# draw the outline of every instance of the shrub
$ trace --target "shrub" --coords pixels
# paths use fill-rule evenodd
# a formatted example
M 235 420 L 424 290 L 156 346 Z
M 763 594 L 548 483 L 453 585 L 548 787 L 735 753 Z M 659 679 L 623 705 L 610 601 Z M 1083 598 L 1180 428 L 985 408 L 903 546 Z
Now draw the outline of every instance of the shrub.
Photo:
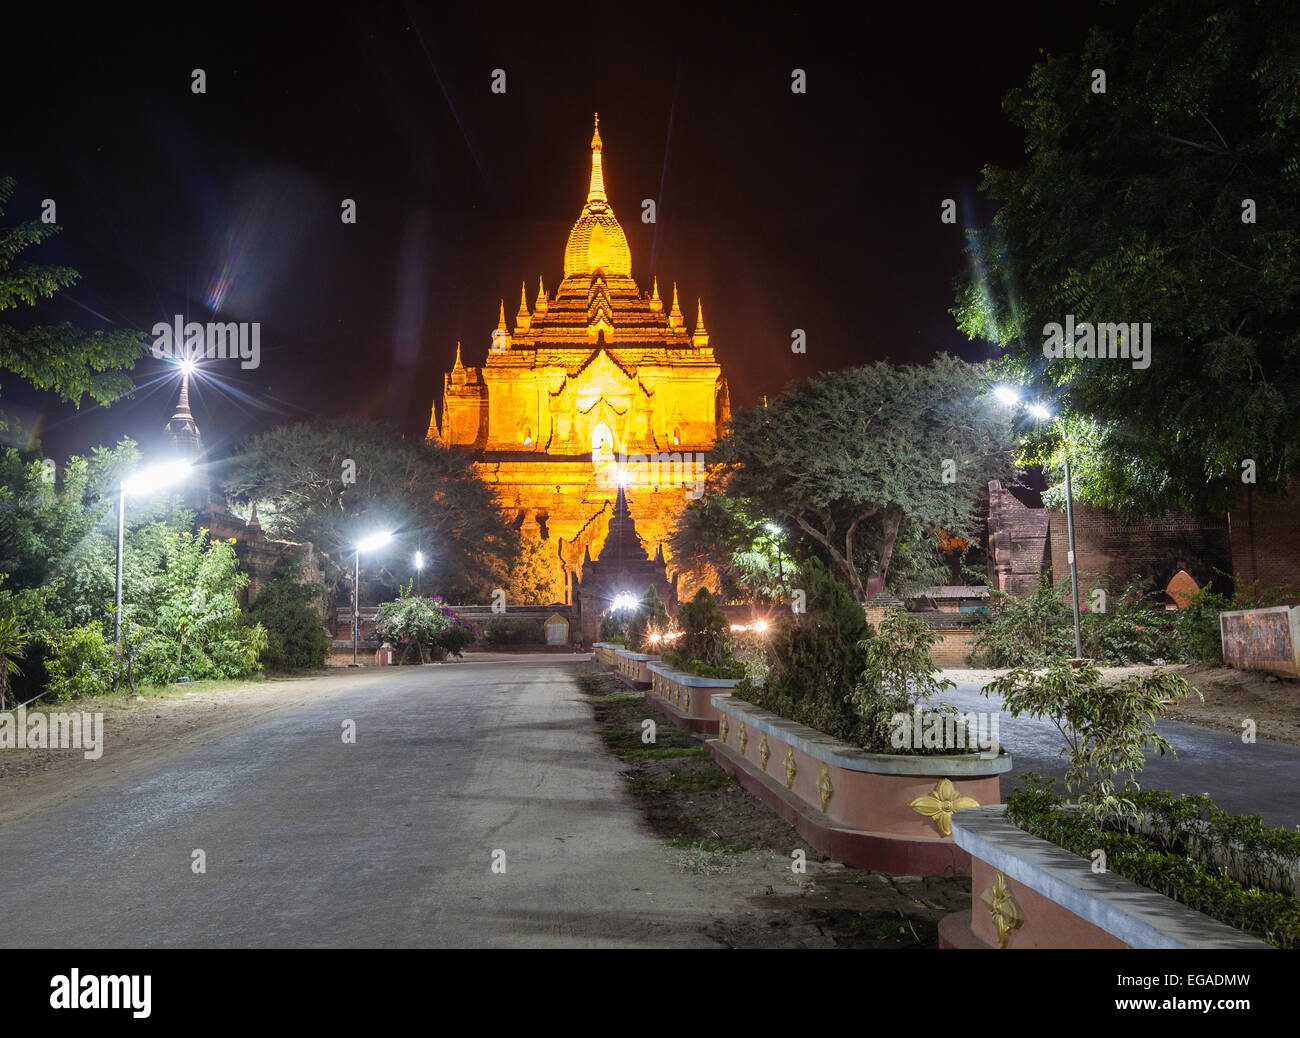
M 320 597 L 318 589 L 301 583 L 289 576 L 273 578 L 262 588 L 251 614 L 267 630 L 267 646 L 261 657 L 263 665 L 270 670 L 285 672 L 318 669 L 324 667 L 331 648 L 331 640 L 313 603 Z
M 83 625 L 74 626 L 46 636 L 52 654 L 46 666 L 50 678 L 46 693 L 60 700 L 102 695 L 113 691 L 117 672 L 113 648 L 96 620 Z
M 666 609 L 655 588 L 652 584 L 646 591 L 628 625 L 628 644 L 636 647 L 641 651 L 657 650 L 658 645 L 650 646 L 650 636 L 657 634 L 661 635 L 669 629 L 670 622 Z
M 888 609 L 877 633 L 863 640 L 859 647 L 864 652 L 864 668 L 849 698 L 860 718 L 865 747 L 886 752 L 912 748 L 898 746 L 892 737 L 897 728 L 899 714 L 910 724 L 913 707 L 955 685 L 954 681 L 939 679 L 930 652 L 941 635 L 930 624 L 900 609 Z M 970 741 L 963 737 L 953 747 L 933 747 L 938 751 L 964 752 Z
M 972 655 L 986 665 L 997 667 L 1043 665 L 1049 660 L 1073 657 L 1072 614 L 1049 577 L 1045 574 L 1032 594 L 1016 596 L 993 590 L 985 620 L 977 627 L 972 646 Z
M 474 639 L 474 632 L 470 625 L 456 618 L 455 613 L 439 596 L 429 600 L 421 595 L 413 595 L 409 584 L 397 600 L 380 605 L 374 628 L 381 639 L 392 642 L 399 650 L 398 661 L 404 663 L 413 651 L 417 662 L 422 663 L 427 659 L 444 660 L 449 655 L 459 656 Z
M 1048 717 L 1061 732 L 1067 744 L 1060 754 L 1070 759 L 1064 782 L 1068 791 L 1080 790 L 1077 803 L 1095 821 L 1131 816 L 1136 812 L 1133 800 L 1116 792 L 1115 777 L 1121 770 L 1127 773 L 1123 789 L 1126 794 L 1140 788 L 1136 777 L 1145 764 L 1144 749 L 1152 746 L 1160 756 L 1174 751 L 1166 739 L 1154 731 L 1154 724 L 1170 704 L 1195 691 L 1182 677 L 1163 671 L 1131 676 L 1111 688 L 1104 685 L 1098 668 L 1091 662 L 1076 668 L 1065 659 L 1052 660 L 1045 673 L 1025 668 L 1014 670 L 990 683 L 982 691 L 986 696 L 994 692 L 1001 697 L 1004 709 L 1013 716 Z
M 811 559 L 804 568 L 807 612 L 780 618 L 770 630 L 771 664 L 762 687 L 747 679 L 735 688 L 736 696 L 778 714 L 858 745 L 871 738 L 850 696 L 867 665 L 866 642 L 871 633 L 862 608 L 819 560 Z
M 734 641 L 730 631 L 730 622 L 712 594 L 707 588 L 700 588 L 690 602 L 680 605 L 675 621 L 681 633 L 673 645 L 673 654 L 680 659 L 699 661 L 709 667 L 720 667 L 730 659 Z

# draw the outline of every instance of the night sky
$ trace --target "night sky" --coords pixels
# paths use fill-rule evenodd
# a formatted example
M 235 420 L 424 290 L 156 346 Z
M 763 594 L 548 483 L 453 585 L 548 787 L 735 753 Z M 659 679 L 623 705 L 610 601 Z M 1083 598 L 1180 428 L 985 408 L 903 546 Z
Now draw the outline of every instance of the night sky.
M 54 198 L 63 232 L 24 258 L 76 267 L 84 278 L 39 309 L 39 320 L 146 330 L 171 318 L 261 322 L 262 366 L 250 372 L 227 360 L 199 388 L 194 410 L 209 449 L 225 455 L 253 431 L 318 414 L 368 416 L 422 436 L 459 338 L 467 364 L 482 363 L 502 296 L 512 318 L 525 280 L 531 307 L 539 273 L 552 292 L 561 276 L 564 241 L 585 197 L 593 110 L 600 111 L 607 191 L 632 247 L 634 275 L 645 287 L 657 273 L 662 295 L 677 281 L 690 328 L 698 297 L 735 406 L 751 405 L 793 379 L 860 362 L 924 360 L 940 348 L 977 360 L 987 349 L 964 338 L 947 313 L 962 260 L 962 228 L 939 223 L 940 199 L 957 198 L 961 220 L 988 220 L 975 195 L 983 164 L 1016 164 L 1024 145 L 1000 110 L 1005 90 L 1023 83 L 1039 51 L 1077 50 L 1089 25 L 1130 16 L 1098 3 L 1030 3 L 864 7 L 677 14 L 609 5 L 486 5 L 454 16 L 425 5 L 270 7 L 242 16 L 224 7 L 168 16 L 78 11 L 53 27 L 38 4 L 5 16 L 0 168 L 19 182 L 1 225 L 38 216 L 42 198 Z M 137 365 L 135 398 L 75 411 L 5 375 L 0 407 L 26 421 L 56 458 L 129 435 L 155 450 L 178 383 L 172 366 L 150 358 Z M 658 225 L 641 224 L 641 199 L 658 199 Z M 790 330 L 807 330 L 808 354 L 790 353 Z M 807 70 L 808 94 L 791 94 L 790 71 Z M 358 224 L 340 222 L 341 199 L 357 200 Z M 207 94 L 191 93 L 191 69 L 207 71 Z M 492 69 L 506 70 L 507 93 L 490 92 Z M 30 307 L 3 317 L 30 322 Z

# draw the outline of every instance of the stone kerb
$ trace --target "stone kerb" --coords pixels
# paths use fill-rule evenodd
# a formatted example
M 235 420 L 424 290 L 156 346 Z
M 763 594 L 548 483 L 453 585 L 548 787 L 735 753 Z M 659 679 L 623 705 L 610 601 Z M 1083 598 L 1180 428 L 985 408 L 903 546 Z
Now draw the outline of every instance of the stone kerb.
M 712 735 L 718 731 L 719 713 L 713 702 L 714 695 L 723 694 L 719 690 L 733 688 L 741 679 L 709 678 L 678 670 L 660 662 L 649 664 L 651 687 L 645 692 L 647 700 L 677 725 Z
M 946 948 L 1130 948 L 1155 949 L 1236 948 L 1269 949 L 1269 944 L 1113 873 L 1093 873 L 1091 861 L 1019 829 L 1004 818 L 1004 806 L 996 805 L 963 811 L 952 820 L 954 840 L 972 859 L 972 909 L 947 916 L 940 924 L 940 946 Z
M 846 864 L 901 874 L 938 875 L 969 874 L 971 857 L 951 838 L 951 821 L 955 813 L 976 806 L 1000 803 L 999 775 L 1012 769 L 1011 757 L 1005 752 L 989 759 L 977 753 L 939 756 L 873 754 L 728 695 L 713 695 L 712 701 L 719 714 L 718 738 L 708 741 L 711 756 L 749 791 L 797 827 L 801 835 L 817 849 Z

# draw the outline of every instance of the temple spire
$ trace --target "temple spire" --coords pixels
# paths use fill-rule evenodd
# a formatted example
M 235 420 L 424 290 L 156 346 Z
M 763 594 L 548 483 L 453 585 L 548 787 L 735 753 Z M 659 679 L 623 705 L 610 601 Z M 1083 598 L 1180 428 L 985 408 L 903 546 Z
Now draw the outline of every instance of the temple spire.
M 697 299 L 697 321 L 693 337 L 693 343 L 697 348 L 707 346 L 709 339 L 702 313 L 702 301 Z
M 504 302 L 503 299 L 500 301 L 499 318 L 497 329 L 501 331 L 507 331 L 505 314 L 504 311 Z
M 592 153 L 591 175 L 587 203 L 587 209 L 602 209 L 608 206 L 608 200 L 605 191 L 602 164 L 602 143 L 599 132 L 599 115 L 595 113 L 595 127 L 590 145 Z
M 543 279 L 539 274 L 539 282 L 537 295 L 534 307 L 535 315 L 540 316 L 546 312 L 548 305 L 548 301 L 544 286 Z
M 669 316 L 669 321 L 670 327 L 677 328 L 682 328 L 684 325 L 684 319 L 679 304 L 677 287 L 674 282 L 672 305 Z
M 653 280 L 653 284 L 652 293 L 650 301 L 650 306 L 653 312 L 662 312 L 662 301 L 659 296 L 657 286 L 657 275 Z
M 527 330 L 530 324 L 531 318 L 527 307 L 526 296 L 526 286 L 524 282 L 521 282 L 521 294 L 519 308 L 515 319 L 516 323 L 516 332 Z
M 453 370 L 459 370 L 463 369 L 463 365 L 461 357 L 461 344 L 458 339 L 456 347 L 456 353 L 455 362 Z

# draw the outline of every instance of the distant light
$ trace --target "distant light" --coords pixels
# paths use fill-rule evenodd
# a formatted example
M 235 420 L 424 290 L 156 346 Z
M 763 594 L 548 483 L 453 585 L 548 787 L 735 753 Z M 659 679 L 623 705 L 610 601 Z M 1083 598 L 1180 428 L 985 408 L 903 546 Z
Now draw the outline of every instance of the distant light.
M 392 532 L 377 532 L 356 545 L 357 550 L 367 552 L 387 544 L 392 540 Z
M 628 481 L 628 474 L 625 468 L 620 466 L 616 470 L 616 475 L 617 483 L 621 486 L 625 486 Z
M 425 563 L 425 558 L 422 552 L 416 551 L 414 560 L 417 570 L 423 570 Z
M 1018 390 L 1013 387 L 1006 385 L 997 385 L 994 390 L 994 394 L 999 401 L 1007 405 L 1012 405 L 1020 402 L 1020 394 Z
M 734 633 L 738 632 L 742 632 L 748 629 L 746 625 L 732 624 L 729 629 Z
M 768 532 L 774 535 L 780 536 L 783 532 L 782 528 L 778 525 L 769 521 L 765 525 Z
M 180 368 L 184 376 L 188 376 L 194 373 L 196 369 L 196 362 L 190 358 L 186 358 L 180 361 Z
M 185 479 L 189 474 L 192 467 L 190 461 L 178 460 L 155 466 L 137 473 L 123 480 L 122 487 L 126 493 L 135 495 L 150 493 Z
M 613 600 L 612 608 L 617 611 L 628 610 L 633 610 L 637 608 L 638 602 L 637 598 L 629 591 L 623 591 L 616 594 Z
M 768 623 L 764 620 L 760 620 L 754 623 L 753 628 L 755 631 L 764 632 L 768 629 Z
M 1055 416 L 1046 408 L 1037 404 L 1029 404 L 1026 408 L 1032 416 L 1041 420 L 1050 420 Z

